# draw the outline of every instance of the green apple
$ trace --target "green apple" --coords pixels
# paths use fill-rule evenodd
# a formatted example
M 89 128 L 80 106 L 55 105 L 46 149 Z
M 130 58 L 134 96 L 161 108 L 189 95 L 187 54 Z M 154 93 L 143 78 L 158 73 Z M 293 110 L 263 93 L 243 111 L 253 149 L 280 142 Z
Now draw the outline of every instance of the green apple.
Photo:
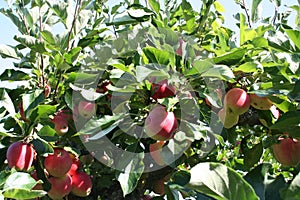
M 260 97 L 255 94 L 250 94 L 250 96 L 251 106 L 257 109 L 262 110 L 269 110 L 273 104 L 272 101 L 271 101 L 266 97 Z
M 232 112 L 228 112 L 225 108 L 222 108 L 218 113 L 219 118 L 225 128 L 230 128 L 237 124 L 238 124 L 239 119 L 239 115 L 236 115 L 236 114 Z

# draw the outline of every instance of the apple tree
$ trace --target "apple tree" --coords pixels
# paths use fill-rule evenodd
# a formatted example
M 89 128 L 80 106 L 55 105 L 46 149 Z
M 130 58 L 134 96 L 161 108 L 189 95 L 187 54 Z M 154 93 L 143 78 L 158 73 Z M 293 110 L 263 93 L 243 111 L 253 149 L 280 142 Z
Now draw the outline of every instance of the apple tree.
M 218 0 L 201 0 L 200 10 L 195 10 L 189 1 L 127 0 L 112 6 L 103 0 L 58 0 L 54 1 L 36 0 L 5 1 L 8 5 L 0 9 L 1 14 L 10 19 L 19 32 L 12 36 L 16 44 L 0 44 L 0 54 L 2 58 L 12 60 L 14 67 L 3 70 L 0 79 L 4 83 L 0 89 L 1 130 L 0 135 L 0 199 L 100 199 L 105 200 L 178 199 L 228 199 L 232 200 L 279 199 L 300 199 L 300 78 L 299 5 L 283 6 L 281 0 L 269 1 L 275 11 L 273 16 L 262 17 L 258 11 L 263 0 L 251 0 L 251 8 L 243 1 L 233 1 L 241 8 L 234 15 L 236 30 L 225 26 L 224 8 Z M 289 24 L 291 12 L 296 15 L 296 20 Z

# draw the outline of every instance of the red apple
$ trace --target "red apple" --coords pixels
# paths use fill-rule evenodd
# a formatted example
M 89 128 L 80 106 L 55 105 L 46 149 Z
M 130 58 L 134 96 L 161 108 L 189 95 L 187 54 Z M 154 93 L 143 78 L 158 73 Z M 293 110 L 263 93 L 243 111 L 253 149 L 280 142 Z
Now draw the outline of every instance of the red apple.
M 91 102 L 85 101 L 80 101 L 78 105 L 78 111 L 79 115 L 85 118 L 91 118 L 95 113 L 96 108 L 96 104 Z
M 158 99 L 170 97 L 174 96 L 176 92 L 176 88 L 174 86 L 170 85 L 169 86 L 168 80 L 165 79 L 157 83 L 152 83 L 152 91 L 153 93 L 152 98 L 156 100 Z
M 68 121 L 64 117 L 57 115 L 58 116 L 54 116 L 54 118 L 50 121 L 54 123 L 54 130 L 55 130 L 57 135 L 61 136 L 65 135 L 68 131 L 69 130 Z
M 281 163 L 284 166 L 296 166 L 300 161 L 300 144 L 298 140 L 294 138 L 288 137 L 289 138 L 279 137 L 278 140 L 279 143 L 273 145 L 272 148 L 274 155 L 277 161 Z
M 91 193 L 92 185 L 92 181 L 89 175 L 86 173 L 82 171 L 79 171 L 73 175 L 72 178 L 72 193 L 77 196 L 82 197 L 86 197 Z
M 269 110 L 273 104 L 267 97 L 260 97 L 255 94 L 250 94 L 251 106 L 257 109 L 262 110 Z
M 178 127 L 178 123 L 175 116 L 173 112 L 168 112 L 165 107 L 160 105 L 156 105 L 149 113 L 145 121 L 145 131 L 148 136 L 155 140 L 160 140 L 165 141 L 170 139 L 173 138 L 174 134 Z
M 230 128 L 237 124 L 238 124 L 239 118 L 239 116 L 234 114 L 235 113 L 229 112 L 223 108 L 218 112 L 218 114 L 219 118 L 225 128 Z
M 53 176 L 48 179 L 51 184 L 51 188 L 49 192 L 48 190 L 48 195 L 50 198 L 55 200 L 62 199 L 71 192 L 72 188 L 72 179 L 70 175 L 68 174 L 63 175 L 65 176 L 59 177 L 53 177 Z
M 70 170 L 69 169 L 68 174 L 70 174 L 72 177 L 81 167 L 81 163 L 78 157 L 73 156 L 73 155 L 72 153 L 70 157 L 72 158 L 72 164 Z
M 246 91 L 242 90 L 244 89 L 236 88 L 232 88 L 234 89 L 230 89 L 225 95 L 224 98 L 224 102 L 223 102 L 225 109 L 228 113 L 233 113 L 236 115 L 240 115 L 248 111 L 248 110 L 250 106 L 250 98 Z
M 162 157 L 161 152 L 162 154 L 162 149 L 164 145 L 167 142 L 163 141 L 156 141 L 158 142 L 149 145 L 150 154 L 152 158 L 157 164 L 161 166 L 165 165 L 165 163 Z
M 49 154 L 44 160 L 44 164 L 45 168 L 49 174 L 55 177 L 63 177 L 70 169 L 72 165 L 72 160 L 68 152 L 66 151 L 62 148 L 55 148 L 53 154 Z
M 6 153 L 7 161 L 8 161 L 8 165 L 10 168 L 14 168 L 13 167 L 17 170 L 22 171 L 27 171 L 31 168 L 33 160 L 35 155 L 35 151 L 32 145 L 30 144 L 25 143 L 21 141 L 17 141 L 19 142 L 14 142 L 14 143 L 10 145 Z

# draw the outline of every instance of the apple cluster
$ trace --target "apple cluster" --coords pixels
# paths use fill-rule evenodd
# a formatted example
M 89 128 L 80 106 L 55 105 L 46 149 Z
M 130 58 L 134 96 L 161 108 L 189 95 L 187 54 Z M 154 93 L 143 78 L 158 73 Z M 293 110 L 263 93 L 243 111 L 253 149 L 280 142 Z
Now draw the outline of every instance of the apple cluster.
M 178 123 L 174 112 L 167 111 L 166 107 L 160 104 L 155 104 L 153 108 L 150 111 L 145 121 L 145 131 L 146 135 L 156 141 L 156 142 L 149 145 L 150 154 L 154 161 L 159 165 L 163 165 L 165 164 L 163 160 L 161 155 L 162 149 L 165 143 L 169 140 L 173 138 L 175 134 L 178 127 Z M 176 88 L 168 83 L 168 80 L 165 79 L 156 83 L 154 83 L 155 78 L 152 78 L 152 98 L 156 101 L 159 99 L 171 97 L 175 96 Z
M 238 124 L 239 118 L 239 116 L 247 112 L 250 107 L 251 106 L 256 109 L 261 110 L 271 110 L 273 114 L 275 114 L 278 119 L 279 115 L 279 111 L 278 111 L 275 106 L 275 110 L 274 111 L 273 103 L 269 98 L 265 97 L 260 97 L 253 93 L 248 94 L 246 91 L 240 88 L 231 88 L 225 95 L 223 101 L 223 108 L 219 110 L 218 115 L 220 120 L 225 128 L 230 128 Z
M 92 181 L 90 176 L 86 172 L 82 171 L 81 167 L 81 163 L 79 159 L 72 154 L 61 148 L 56 147 L 54 150 L 53 154 L 48 154 L 48 156 L 44 158 L 44 162 L 43 163 L 45 170 L 44 172 L 48 180 L 51 185 L 51 187 L 47 194 L 52 199 L 61 199 L 70 193 L 76 196 L 82 197 L 86 197 L 90 194 L 92 186 Z M 36 152 L 32 144 L 26 143 L 22 141 L 17 141 L 10 145 L 7 151 L 6 156 L 8 165 L 10 168 L 14 168 L 19 171 L 31 172 L 31 176 L 38 181 L 39 179 L 36 170 L 32 170 L 33 163 L 35 159 Z M 43 190 L 42 184 L 38 184 L 32 189 L 37 190 Z

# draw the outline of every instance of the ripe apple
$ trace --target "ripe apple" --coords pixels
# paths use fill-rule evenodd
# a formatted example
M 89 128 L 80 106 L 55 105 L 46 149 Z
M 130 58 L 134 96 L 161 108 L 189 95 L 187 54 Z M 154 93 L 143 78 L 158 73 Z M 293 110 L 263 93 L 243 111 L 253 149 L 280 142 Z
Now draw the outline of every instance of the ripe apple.
M 165 141 L 170 139 L 173 138 L 174 134 L 178 127 L 178 123 L 175 116 L 173 112 L 168 112 L 165 107 L 160 105 L 156 105 L 149 113 L 145 121 L 145 131 L 148 136 L 155 140 L 160 140 Z
M 149 145 L 150 154 L 152 158 L 157 164 L 161 166 L 165 165 L 165 163 L 163 159 L 161 154 L 162 152 L 162 148 L 166 142 L 167 141 L 156 141 L 158 142 Z
M 225 94 L 223 103 L 226 111 L 228 112 L 226 113 L 233 113 L 236 115 L 240 115 L 248 111 L 248 110 L 250 106 L 250 98 L 246 91 L 242 90 L 244 89 L 236 88 L 232 88 L 234 89 L 231 89 Z
M 72 159 L 72 164 L 70 170 L 69 169 L 68 174 L 70 174 L 72 177 L 81 167 L 81 162 L 78 157 L 73 156 L 73 154 L 70 155 L 70 156 Z
M 251 106 L 257 109 L 262 110 L 269 110 L 273 104 L 267 97 L 260 97 L 255 94 L 250 94 L 250 96 Z
M 85 101 L 80 101 L 78 105 L 78 111 L 79 115 L 85 118 L 91 118 L 94 114 L 96 110 L 96 104 L 91 102 Z
M 279 143 L 274 144 L 272 147 L 273 152 L 276 159 L 279 162 L 284 166 L 296 166 L 300 161 L 300 144 L 298 140 L 294 138 L 288 137 L 289 138 L 279 137 L 278 140 Z
M 33 160 L 35 155 L 35 151 L 32 145 L 30 144 L 25 143 L 21 141 L 17 141 L 19 142 L 14 142 L 14 143 L 10 145 L 6 153 L 6 157 L 8 162 L 8 166 L 11 168 L 15 167 L 14 168 L 19 171 L 27 171 L 31 168 Z
M 70 169 L 72 165 L 72 160 L 68 152 L 62 148 L 55 148 L 53 154 L 49 154 L 44 160 L 44 164 L 45 168 L 49 174 L 55 177 L 63 177 Z
M 65 176 L 59 177 L 53 177 L 53 176 L 48 179 L 51 184 L 51 188 L 48 192 L 48 195 L 50 198 L 55 200 L 62 199 L 71 192 L 72 188 L 72 179 L 70 175 L 68 174 L 63 175 Z
M 238 124 L 239 119 L 239 115 L 237 115 L 231 112 L 227 112 L 227 110 L 223 108 L 218 112 L 218 114 L 219 118 L 225 128 L 230 128 L 237 124 Z
M 163 98 L 171 97 L 175 95 L 176 91 L 176 88 L 174 86 L 170 85 L 169 84 L 167 79 L 166 79 L 156 83 L 152 83 L 152 91 L 153 93 L 152 98 L 155 100 Z
M 57 115 L 52 118 L 54 119 L 51 119 L 51 122 L 54 123 L 54 130 L 55 130 L 57 135 L 61 136 L 65 135 L 68 131 L 69 130 L 68 121 L 63 116 Z
M 81 197 L 86 197 L 91 193 L 92 185 L 92 181 L 89 175 L 86 173 L 82 171 L 77 171 L 72 177 L 72 190 L 71 190 L 74 195 Z

